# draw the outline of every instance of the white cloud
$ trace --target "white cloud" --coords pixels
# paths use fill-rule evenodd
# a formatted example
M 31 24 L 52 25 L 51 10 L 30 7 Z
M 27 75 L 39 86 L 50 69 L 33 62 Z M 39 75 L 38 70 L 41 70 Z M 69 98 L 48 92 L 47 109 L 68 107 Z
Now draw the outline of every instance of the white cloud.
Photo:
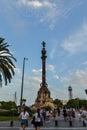
M 59 8 L 57 8 L 57 2 L 53 1 L 45 0 L 42 1 L 38 0 L 31 1 L 25 0 L 19 0 L 18 3 L 19 7 L 25 7 L 26 9 L 25 13 L 26 13 L 27 16 L 26 17 L 30 16 L 31 12 L 33 13 L 31 14 L 35 16 L 35 18 L 38 18 L 38 22 L 46 24 L 49 23 L 49 28 L 52 29 L 55 27 L 56 22 L 59 11 Z
M 75 72 L 76 78 L 77 80 L 74 82 L 79 83 L 77 84 L 83 87 L 86 87 L 87 85 L 87 77 L 86 79 L 87 75 L 87 70 L 78 70 Z
M 83 63 L 81 64 L 87 65 L 87 61 L 86 61 Z
M 84 79 L 87 74 L 87 71 L 85 70 L 86 71 L 82 70 L 77 70 L 76 73 L 75 73 L 78 78 L 83 78 L 84 76 Z
M 27 5 L 32 6 L 36 8 L 37 7 L 41 7 L 42 5 L 42 3 L 38 1 L 32 1 L 27 3 L 29 4 Z
M 38 74 L 42 72 L 42 69 L 38 69 L 40 70 L 33 69 L 32 72 L 36 74 Z
M 58 98 L 59 99 L 64 99 L 62 100 L 67 99 L 68 99 L 68 89 L 65 88 L 67 87 L 62 87 L 62 91 L 59 86 L 54 86 L 56 87 L 51 86 L 50 88 L 51 88 L 50 92 L 51 90 L 51 94 L 54 99 Z
M 56 73 L 53 77 L 56 79 L 59 79 L 59 77 Z
M 55 28 L 56 24 L 61 17 L 64 18 L 67 16 L 69 16 L 74 9 L 75 7 L 79 5 L 80 1 L 76 0 L 75 2 L 69 1 L 70 2 L 66 5 L 65 1 L 64 0 L 60 1 L 62 0 L 59 1 L 55 0 L 56 1 L 52 0 L 51 1 L 49 0 L 41 0 L 43 1 L 39 0 L 32 0 L 34 1 L 26 0 L 19 0 L 18 2 L 19 6 L 25 6 L 32 10 L 32 14 L 36 14 L 34 15 L 37 16 L 39 20 L 39 22 L 49 25 L 49 28 L 52 30 Z M 27 14 L 28 16 L 28 13 Z
M 60 80 L 62 83 L 67 82 L 71 82 L 72 78 L 70 77 L 61 77 Z
M 84 98 L 86 98 L 85 89 L 87 89 L 87 70 L 79 70 L 79 69 L 75 71 L 71 73 L 69 73 L 71 74 L 65 77 L 61 77 L 60 80 L 60 81 L 63 85 L 65 87 L 64 90 L 64 92 L 66 88 L 67 90 L 67 95 L 68 93 L 68 86 L 70 85 L 72 88 L 73 98 L 77 98 L 77 97 L 86 99 Z
M 82 1 L 78 0 L 74 0 L 76 1 L 69 1 L 66 7 L 64 4 L 61 15 L 63 17 L 68 17 L 72 12 L 75 8 L 76 7 L 82 4 Z M 65 2 L 65 1 L 64 0 L 64 2 Z M 64 8 L 64 6 L 65 6 L 65 7 Z
M 37 0 L 35 1 L 23 0 L 19 0 L 18 2 L 20 6 L 24 6 L 22 5 L 26 6 L 30 6 L 36 8 L 43 6 L 42 5 L 42 3 Z
M 21 69 L 19 68 L 15 68 L 15 73 L 18 73 L 16 74 L 21 75 L 22 73 Z
M 53 30 L 58 22 L 58 21 L 61 17 L 64 18 L 67 14 L 70 15 L 70 12 L 73 11 L 76 6 L 78 6 L 78 0 L 74 1 L 76 2 L 71 2 L 71 0 L 67 6 L 64 2 L 64 0 L 60 1 L 62 0 L 56 1 L 58 0 L 41 0 L 43 1 L 39 0 L 17 0 L 19 1 L 13 0 L 15 1 L 9 0 L 4 0 L 0 1 L 1 8 L 1 12 L 4 7 L 4 11 L 2 11 L 6 14 L 4 15 L 6 18 L 6 15 L 10 23 L 13 23 L 14 21 L 18 21 L 17 19 L 18 17 L 16 16 L 21 15 L 22 15 L 26 17 L 31 17 L 31 15 L 36 17 L 34 18 L 36 18 L 35 23 L 38 22 L 46 24 L 51 30 Z M 24 23 L 23 19 L 21 20 L 19 20 L 19 26 L 24 26 L 25 21 Z M 12 20 L 13 18 L 13 22 Z M 17 22 L 15 23 L 17 24 Z
M 68 52 L 68 53 L 73 54 L 84 51 L 87 51 L 87 23 L 85 24 L 83 24 L 83 25 L 78 31 L 73 34 L 68 37 L 70 38 L 68 38 L 63 42 L 61 46 L 64 47 L 62 48 Z
M 24 6 L 22 5 L 31 7 L 35 8 L 46 7 L 51 8 L 57 5 L 46 0 L 42 1 L 42 2 L 39 0 L 30 1 L 28 0 L 19 0 L 18 3 L 20 6 Z
M 53 59 L 55 51 L 55 49 L 53 48 L 50 54 L 50 58 Z
M 82 88 L 83 87 L 84 89 L 87 85 L 87 70 L 79 70 L 79 69 L 71 73 L 70 74 L 70 75 L 66 77 L 61 77 L 61 82 L 64 84 L 69 84 L 67 85 L 71 84 L 75 85 L 75 88 L 77 86 L 78 88 L 78 86 Z
M 55 71 L 55 69 L 54 65 L 48 65 L 47 69 L 53 72 Z
M 32 77 L 29 79 L 33 81 L 32 82 L 42 83 L 41 82 L 41 81 L 40 77 Z
M 6 14 L 5 17 L 7 16 L 7 17 L 10 23 L 10 19 L 12 22 L 12 17 L 17 21 L 17 18 L 15 19 L 15 16 L 17 16 L 21 14 L 22 15 L 26 17 L 30 17 L 30 15 L 34 15 L 36 19 L 35 22 L 38 22 L 43 23 L 47 25 L 49 25 L 49 27 L 52 31 L 55 28 L 56 24 L 61 17 L 64 18 L 66 14 L 70 14 L 67 12 L 71 12 L 71 10 L 73 10 L 76 6 L 77 4 L 78 6 L 78 0 L 74 2 L 69 2 L 69 5 L 65 6 L 64 1 L 44 0 L 40 1 L 42 0 L 21 0 L 15 1 L 17 0 L 11 1 L 13 0 L 6 0 L 8 1 L 3 0 L 2 2 L 0 0 L 0 4 L 2 3 L 2 9 L 4 6 L 4 13 Z M 23 19 L 21 20 L 19 20 L 19 26 L 24 26 L 24 24 Z
M 52 77 L 51 78 L 58 80 L 59 78 L 58 74 L 56 72 L 55 66 L 50 64 L 49 66 L 48 64 L 47 70 L 51 71 L 52 73 Z
M 56 52 L 58 41 L 53 41 L 52 50 L 50 52 L 50 58 L 53 59 L 56 53 Z

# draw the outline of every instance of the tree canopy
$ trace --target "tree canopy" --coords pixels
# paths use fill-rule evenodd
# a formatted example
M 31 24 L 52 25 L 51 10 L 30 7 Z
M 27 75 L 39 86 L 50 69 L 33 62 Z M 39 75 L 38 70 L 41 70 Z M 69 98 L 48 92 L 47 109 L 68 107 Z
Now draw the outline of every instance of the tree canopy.
M 9 48 L 10 45 L 9 44 L 4 42 L 4 38 L 0 38 L 0 75 L 3 76 L 4 82 L 5 80 L 5 85 L 7 85 L 8 81 L 10 83 L 12 78 L 15 73 L 14 69 L 15 67 L 14 62 L 13 64 L 13 60 L 16 61 L 17 61 L 15 57 L 14 59 L 14 57 L 8 48 Z

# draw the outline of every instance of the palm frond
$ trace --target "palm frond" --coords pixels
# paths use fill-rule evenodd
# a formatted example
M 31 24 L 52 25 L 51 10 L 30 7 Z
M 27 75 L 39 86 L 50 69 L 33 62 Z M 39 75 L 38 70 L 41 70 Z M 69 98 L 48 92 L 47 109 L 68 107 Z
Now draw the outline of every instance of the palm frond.
M 8 81 L 10 83 L 12 78 L 15 73 L 14 68 L 15 68 L 15 64 L 14 66 L 13 60 L 16 61 L 18 61 L 16 59 L 12 54 L 8 48 L 9 47 L 8 43 L 4 43 L 4 39 L 2 38 L 0 38 L 0 70 L 3 76 L 4 82 L 5 80 L 5 85 L 7 85 Z

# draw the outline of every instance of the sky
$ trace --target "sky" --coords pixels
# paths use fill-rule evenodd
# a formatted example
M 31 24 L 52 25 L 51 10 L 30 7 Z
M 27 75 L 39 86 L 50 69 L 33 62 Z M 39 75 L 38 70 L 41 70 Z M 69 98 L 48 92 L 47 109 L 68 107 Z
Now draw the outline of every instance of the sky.
M 11 100 L 14 101 L 15 99 L 18 105 L 20 103 L 21 87 L 22 78 L 23 62 L 24 57 L 29 59 L 25 60 L 24 77 L 23 94 L 23 98 L 26 99 L 26 104 L 31 106 L 35 102 L 42 78 L 42 70 L 41 72 L 42 64 L 41 55 L 42 45 L 42 41 L 46 42 L 46 49 L 47 53 L 46 64 L 46 80 L 49 89 L 51 93 L 51 97 L 54 99 L 67 100 L 69 99 L 69 95 L 68 88 L 70 85 L 72 88 L 72 92 L 73 98 L 87 99 L 87 96 L 84 89 L 87 89 L 87 0 L 0 0 L 0 37 L 5 38 L 4 42 L 6 42 L 10 45 L 9 49 L 14 56 L 18 61 L 13 63 L 16 65 L 15 71 L 15 75 L 10 83 L 6 87 L 4 81 L 0 90 L 0 101 L 7 101 Z M 15 92 L 16 94 L 16 100 L 15 97 Z

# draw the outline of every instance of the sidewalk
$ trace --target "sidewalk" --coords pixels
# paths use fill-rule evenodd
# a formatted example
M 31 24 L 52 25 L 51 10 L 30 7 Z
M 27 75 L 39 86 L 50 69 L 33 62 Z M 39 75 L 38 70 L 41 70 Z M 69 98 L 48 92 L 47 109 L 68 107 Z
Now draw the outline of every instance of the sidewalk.
M 52 118 L 49 123 L 45 123 L 42 128 L 44 127 L 45 128 L 49 127 L 48 128 L 54 127 L 57 128 L 55 127 L 65 128 L 70 127 L 68 128 L 73 127 L 71 128 L 76 127 L 83 127 L 83 122 L 82 121 L 76 120 L 72 121 L 72 126 L 70 126 L 70 122 L 69 121 L 65 121 L 62 119 L 58 120 L 57 124 L 58 122 L 57 126 L 55 126 L 55 122 Z M 20 127 L 21 125 L 20 126 L 20 121 L 13 121 L 13 126 L 11 126 L 11 121 L 0 121 L 0 127 Z M 31 128 L 33 127 L 30 120 L 29 122 L 28 120 L 28 127 Z M 86 127 L 87 127 L 87 126 L 86 125 Z

